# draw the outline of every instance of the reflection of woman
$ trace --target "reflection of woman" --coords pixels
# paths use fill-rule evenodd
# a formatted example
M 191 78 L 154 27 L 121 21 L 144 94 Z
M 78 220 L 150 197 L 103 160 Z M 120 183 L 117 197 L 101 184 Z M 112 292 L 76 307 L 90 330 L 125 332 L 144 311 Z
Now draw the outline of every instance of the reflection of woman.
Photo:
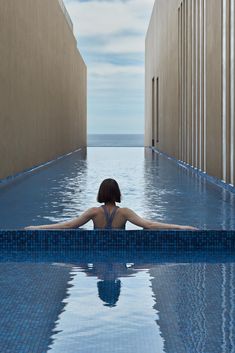
M 88 277 L 95 276 L 98 280 L 97 285 L 99 298 L 104 302 L 104 306 L 110 307 L 115 307 L 119 299 L 121 291 L 121 284 L 120 277 L 128 277 L 138 272 L 138 270 L 135 270 L 132 266 L 127 268 L 127 265 L 122 263 L 113 263 L 107 262 L 109 263 L 96 263 L 91 266 L 85 265 L 81 267 Z
M 121 287 L 121 282 L 118 278 L 117 280 L 105 280 L 97 282 L 98 292 L 99 298 L 105 303 L 104 306 L 112 307 L 116 306 L 116 304 L 118 301 L 120 295 Z
M 140 227 L 147 229 L 182 229 L 195 230 L 195 228 L 188 226 L 179 226 L 179 225 L 154 222 L 144 219 L 139 216 L 132 210 L 128 208 L 120 208 L 115 204 L 121 202 L 121 193 L 117 182 L 113 179 L 105 179 L 101 184 L 98 192 L 97 201 L 105 204 L 100 207 L 94 207 L 87 210 L 80 216 L 71 220 L 61 223 L 46 225 L 25 227 L 30 230 L 37 229 L 55 229 L 78 228 L 85 224 L 92 219 L 95 229 L 125 229 L 126 222 L 128 221 Z

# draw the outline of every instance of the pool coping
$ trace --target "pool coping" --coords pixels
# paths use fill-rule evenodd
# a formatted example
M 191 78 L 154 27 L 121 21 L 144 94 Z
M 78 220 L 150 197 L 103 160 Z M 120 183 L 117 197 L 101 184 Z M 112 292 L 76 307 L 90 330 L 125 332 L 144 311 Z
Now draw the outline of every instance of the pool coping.
M 100 230 L 71 229 L 67 230 L 0 230 L 0 250 L 33 250 L 37 251 L 44 250 L 92 250 L 96 249 L 101 250 L 115 249 L 124 250 L 128 249 L 143 250 L 190 250 L 235 250 L 235 230 L 225 231 L 227 230 L 200 230 L 196 231 L 168 230 Z

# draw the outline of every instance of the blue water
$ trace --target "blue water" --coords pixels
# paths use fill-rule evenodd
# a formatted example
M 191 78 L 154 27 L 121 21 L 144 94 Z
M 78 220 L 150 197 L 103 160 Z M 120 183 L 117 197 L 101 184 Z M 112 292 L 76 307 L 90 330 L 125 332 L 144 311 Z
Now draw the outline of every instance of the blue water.
M 96 201 L 96 195 L 100 182 L 107 177 L 113 177 L 119 182 L 123 197 L 121 205 L 132 208 L 140 215 L 148 219 L 179 224 L 186 224 L 193 225 L 201 229 L 235 229 L 235 194 L 209 183 L 203 178 L 184 168 L 178 166 L 172 161 L 154 152 L 150 149 L 138 148 L 107 148 L 97 147 L 79 151 L 44 168 L 38 170 L 34 173 L 15 179 L 15 181 L 0 187 L 0 229 L 18 229 L 31 224 L 35 225 L 63 221 L 77 216 L 87 208 L 98 205 Z M 93 226 L 90 222 L 84 227 L 91 230 Z M 127 229 L 137 228 L 129 223 Z
M 91 147 L 143 147 L 144 145 L 144 135 L 142 134 L 92 134 L 88 135 L 88 146 Z
M 111 353 L 235 353 L 235 255 L 227 253 L 185 253 L 123 252 L 60 252 L 56 253 L 34 252 L 9 252 L 1 253 L 0 266 L 1 281 L 0 292 L 0 352 L 7 353 Z
M 228 252 L 190 252 L 130 251 L 69 251 L 62 248 L 60 252 L 28 251 L 13 251 L 0 248 L 0 352 L 5 353 L 220 353 L 235 353 L 235 254 Z M 172 161 L 148 149 L 140 148 L 106 148 L 98 147 L 80 151 L 32 173 L 20 177 L 0 187 L 0 228 L 20 228 L 26 225 L 61 221 L 78 215 L 85 209 L 96 204 L 96 192 L 101 181 L 108 177 L 115 177 L 120 184 L 123 196 L 122 204 L 132 208 L 142 216 L 155 220 L 194 225 L 200 228 L 235 229 L 235 195 L 210 183 L 186 169 L 178 166 Z M 90 222 L 86 228 L 93 228 Z M 127 228 L 135 228 L 129 224 Z

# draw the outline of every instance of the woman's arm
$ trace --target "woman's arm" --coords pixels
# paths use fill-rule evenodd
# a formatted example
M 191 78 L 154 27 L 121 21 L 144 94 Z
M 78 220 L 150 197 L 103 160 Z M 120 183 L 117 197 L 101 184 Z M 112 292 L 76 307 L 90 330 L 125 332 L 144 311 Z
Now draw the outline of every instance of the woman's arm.
M 146 229 L 174 229 L 195 230 L 198 229 L 190 226 L 179 226 L 181 225 L 163 223 L 146 220 L 137 215 L 135 212 L 130 209 L 126 208 L 127 209 L 123 209 L 126 217 L 128 221 L 136 225 Z
M 83 225 L 92 219 L 95 213 L 95 208 L 91 208 L 86 211 L 80 216 L 71 220 L 64 222 L 54 224 L 46 225 L 32 226 L 26 227 L 23 229 L 29 230 L 48 229 L 66 229 L 77 228 Z

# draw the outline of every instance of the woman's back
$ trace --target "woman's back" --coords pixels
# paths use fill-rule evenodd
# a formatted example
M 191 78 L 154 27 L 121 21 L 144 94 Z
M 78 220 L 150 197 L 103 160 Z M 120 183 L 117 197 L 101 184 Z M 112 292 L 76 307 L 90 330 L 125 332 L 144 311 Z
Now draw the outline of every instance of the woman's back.
M 94 228 L 97 229 L 125 229 L 126 219 L 125 215 L 123 213 L 122 209 L 114 205 L 103 205 L 103 206 L 92 209 L 94 210 L 94 215 L 92 218 L 94 224 Z

